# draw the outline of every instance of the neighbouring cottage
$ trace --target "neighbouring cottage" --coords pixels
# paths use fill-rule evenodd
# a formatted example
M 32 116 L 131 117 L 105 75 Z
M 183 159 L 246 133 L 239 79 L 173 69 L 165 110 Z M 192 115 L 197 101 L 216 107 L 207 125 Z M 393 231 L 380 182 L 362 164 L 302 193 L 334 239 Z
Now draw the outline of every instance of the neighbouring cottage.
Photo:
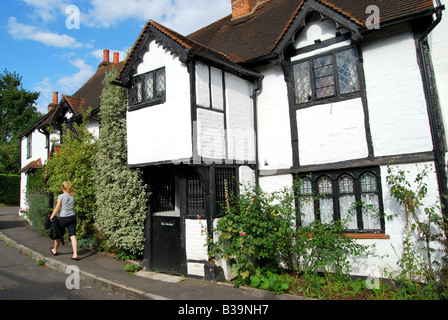
M 448 100 L 447 61 L 445 57 L 447 24 L 441 17 L 444 6 L 438 1 L 414 0 L 231 0 L 233 13 L 187 36 L 183 36 L 151 20 L 145 25 L 118 75 L 117 83 L 127 88 L 129 93 L 127 117 L 128 167 L 141 169 L 152 193 L 149 203 L 144 261 L 145 269 L 204 278 L 208 259 L 205 235 L 200 231 L 203 226 L 211 231 L 214 221 L 223 215 L 219 204 L 225 201 L 226 190 L 241 192 L 239 185 L 259 184 L 265 191 L 273 191 L 292 184 L 297 177 L 305 178 L 301 195 L 319 194 L 321 199 L 296 208 L 302 213 L 301 224 L 319 219 L 324 222 L 345 218 L 352 203 L 362 201 L 388 214 L 403 210 L 390 195 L 385 179 L 389 162 L 413 173 L 426 165 L 433 165 L 428 186 L 428 201 L 432 203 L 447 192 L 446 139 Z M 354 270 L 355 274 L 368 276 L 385 268 L 394 269 L 402 243 L 402 221 L 373 216 L 359 208 L 347 232 L 366 244 L 376 244 L 378 253 L 387 257 L 370 261 Z
M 62 129 L 62 125 L 66 123 L 68 129 L 74 130 L 73 124 L 81 122 L 86 112 L 91 110 L 88 120 L 88 130 L 98 137 L 100 120 L 98 114 L 100 110 L 100 98 L 103 86 L 103 81 L 106 74 L 112 68 L 121 69 L 123 62 L 119 62 L 119 53 L 114 51 L 113 62 L 110 61 L 110 50 L 103 50 L 103 60 L 98 66 L 96 73 L 73 95 L 63 95 L 59 101 L 59 92 L 53 92 L 53 100 L 48 106 L 48 113 L 39 120 L 36 124 L 21 135 L 21 177 L 20 208 L 24 209 L 28 208 L 26 197 L 26 188 L 28 175 L 45 164 L 52 151 L 57 153 L 61 143 Z

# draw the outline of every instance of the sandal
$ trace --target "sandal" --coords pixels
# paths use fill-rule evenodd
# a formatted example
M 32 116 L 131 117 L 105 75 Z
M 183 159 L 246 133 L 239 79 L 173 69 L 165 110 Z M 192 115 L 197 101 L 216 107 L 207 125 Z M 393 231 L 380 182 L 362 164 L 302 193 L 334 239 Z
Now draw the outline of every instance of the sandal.
M 56 253 L 53 252 L 53 248 L 51 248 L 49 249 L 53 256 L 56 256 L 57 255 L 57 251 Z

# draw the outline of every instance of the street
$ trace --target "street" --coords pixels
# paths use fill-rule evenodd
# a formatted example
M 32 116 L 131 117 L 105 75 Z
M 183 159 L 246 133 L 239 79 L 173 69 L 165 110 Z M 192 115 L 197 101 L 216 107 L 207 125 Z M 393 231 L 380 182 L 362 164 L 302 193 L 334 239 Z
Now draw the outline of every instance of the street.
M 107 292 L 88 283 L 80 281 L 79 289 L 68 290 L 66 286 L 66 281 L 70 274 L 66 274 L 52 270 L 43 266 L 39 266 L 37 262 L 26 256 L 21 254 L 14 249 L 10 247 L 2 240 L 0 244 L 0 300 L 127 300 L 125 297 Z M 69 281 L 69 284 L 74 282 Z

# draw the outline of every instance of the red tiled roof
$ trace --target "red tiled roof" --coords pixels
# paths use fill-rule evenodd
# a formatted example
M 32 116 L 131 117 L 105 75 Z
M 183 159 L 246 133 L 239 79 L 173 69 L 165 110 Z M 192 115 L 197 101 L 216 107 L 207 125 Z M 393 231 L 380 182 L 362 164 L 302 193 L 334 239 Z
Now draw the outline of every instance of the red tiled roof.
M 42 162 L 40 157 L 39 159 L 32 161 L 23 167 L 20 171 L 20 173 L 26 172 L 34 169 L 38 169 L 42 167 Z
M 356 24 L 360 29 L 365 28 L 366 20 L 372 13 L 365 13 L 368 5 L 376 5 L 380 10 L 380 21 L 383 23 L 425 12 L 433 8 L 433 0 L 422 0 L 270 0 L 259 5 L 252 14 L 232 21 L 232 15 L 227 16 L 189 35 L 188 38 L 204 45 L 211 49 L 224 54 L 236 63 L 243 63 L 270 54 L 278 45 L 306 3 L 312 1 L 317 2 L 332 9 L 337 13 L 347 18 Z

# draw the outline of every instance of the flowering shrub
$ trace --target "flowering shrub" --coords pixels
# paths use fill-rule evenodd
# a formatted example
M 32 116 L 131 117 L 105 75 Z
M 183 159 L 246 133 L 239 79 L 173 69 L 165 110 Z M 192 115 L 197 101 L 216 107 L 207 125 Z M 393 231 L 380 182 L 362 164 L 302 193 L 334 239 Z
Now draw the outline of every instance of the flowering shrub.
M 231 196 L 227 198 L 227 202 L 223 207 L 228 214 L 218 220 L 215 231 L 219 236 L 217 241 L 209 240 L 212 255 L 217 255 L 229 261 L 241 281 L 247 283 L 251 280 L 264 278 L 260 275 L 260 270 L 273 273 L 280 271 L 283 266 L 294 274 L 303 273 L 331 272 L 340 275 L 349 274 L 351 267 L 348 257 L 370 254 L 369 247 L 358 244 L 355 240 L 344 236 L 344 224 L 337 221 L 329 224 L 324 224 L 317 221 L 307 226 L 299 226 L 295 203 L 306 200 L 297 196 L 301 181 L 296 181 L 292 188 L 285 188 L 279 192 L 267 193 L 257 187 L 237 197 Z

